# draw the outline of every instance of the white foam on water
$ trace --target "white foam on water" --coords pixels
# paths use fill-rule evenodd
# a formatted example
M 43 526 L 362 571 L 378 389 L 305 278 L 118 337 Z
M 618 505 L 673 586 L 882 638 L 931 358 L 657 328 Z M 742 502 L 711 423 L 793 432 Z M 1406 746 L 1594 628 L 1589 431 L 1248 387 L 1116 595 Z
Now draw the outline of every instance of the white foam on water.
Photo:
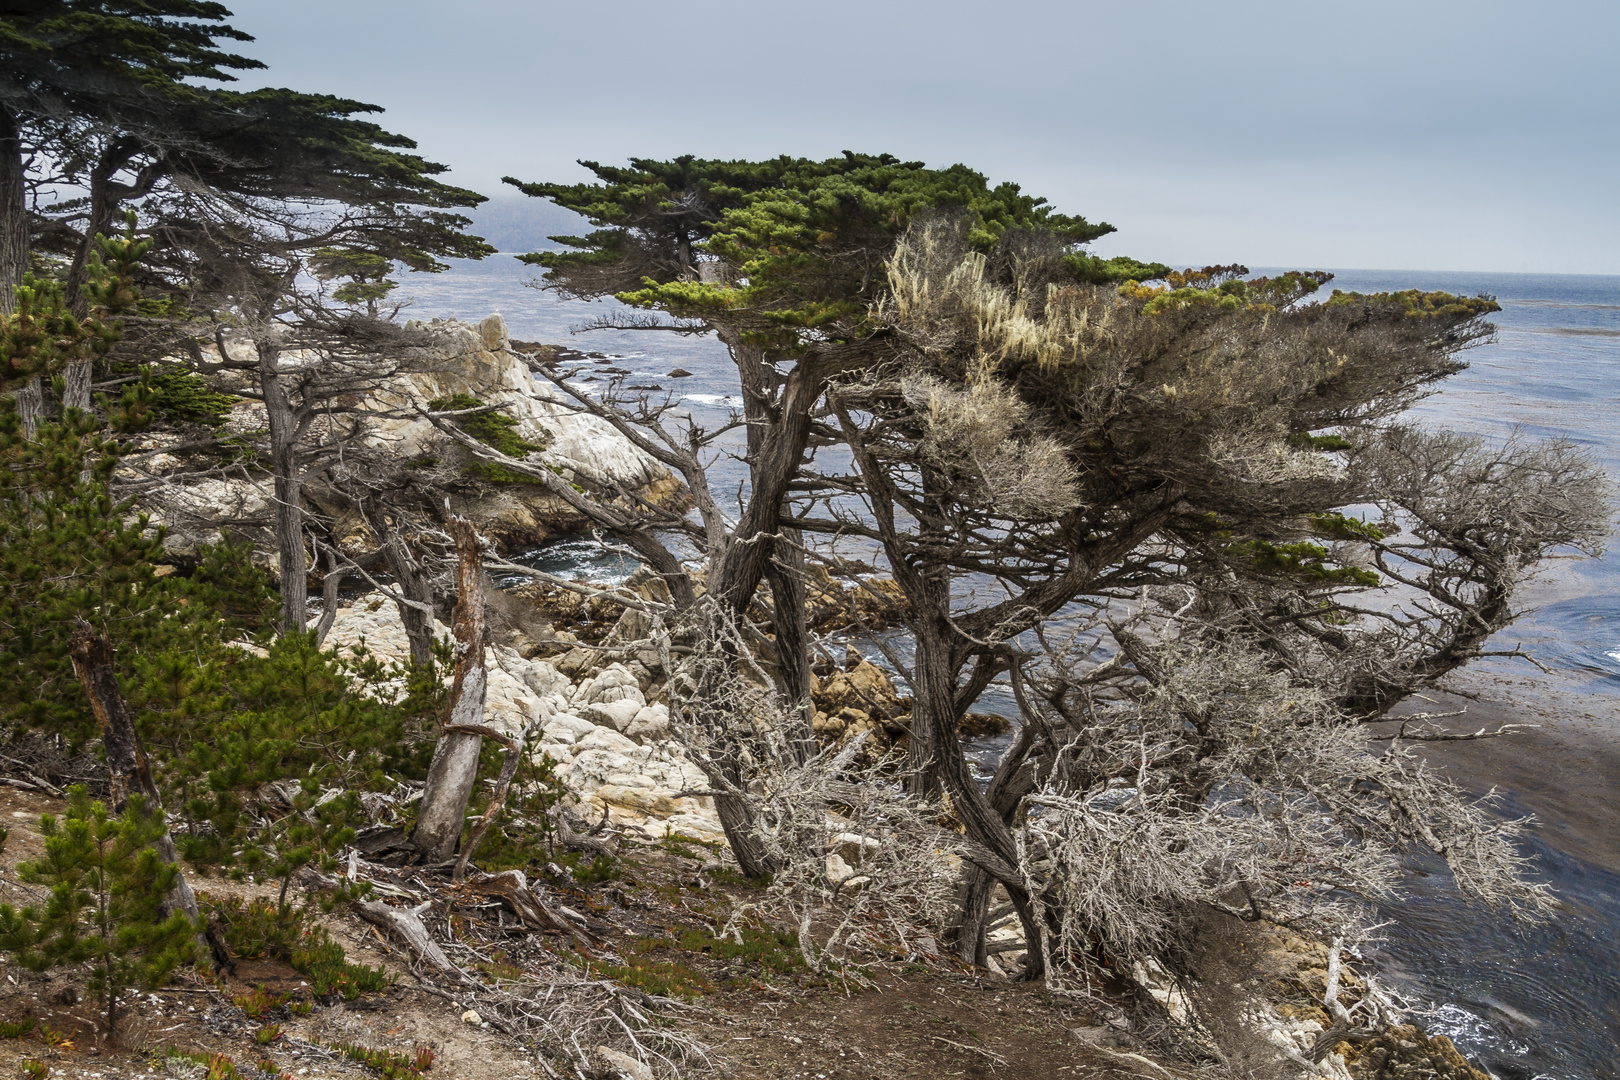
M 692 401 L 700 404 L 733 407 L 742 405 L 742 400 L 738 396 L 722 394 L 689 394 L 683 396 L 681 400 Z

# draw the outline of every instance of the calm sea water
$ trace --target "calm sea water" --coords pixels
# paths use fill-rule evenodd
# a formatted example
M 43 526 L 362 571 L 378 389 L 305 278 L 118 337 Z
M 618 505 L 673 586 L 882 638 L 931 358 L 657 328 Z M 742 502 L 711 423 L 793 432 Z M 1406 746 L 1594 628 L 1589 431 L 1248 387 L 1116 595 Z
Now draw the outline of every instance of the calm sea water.
M 1436 861 L 1414 863 L 1407 899 L 1386 911 L 1392 921 L 1377 957 L 1394 982 L 1433 1009 L 1427 1026 L 1447 1034 L 1503 1080 L 1579 1080 L 1620 1075 L 1620 875 L 1576 858 L 1533 834 L 1527 845 L 1563 903 L 1552 924 L 1526 931 L 1459 903 Z M 1471 366 L 1413 411 L 1418 422 L 1500 438 L 1515 432 L 1573 439 L 1585 446 L 1615 476 L 1620 476 L 1620 277 L 1357 271 L 1340 271 L 1330 287 L 1366 292 L 1410 288 L 1496 296 L 1498 339 L 1467 354 Z M 477 319 L 498 310 L 515 337 L 599 352 L 633 374 L 625 382 L 660 385 L 703 422 L 719 421 L 734 402 L 735 378 L 724 348 L 711 339 L 619 331 L 572 332 L 617 305 L 564 301 L 526 286 L 534 273 L 507 256 L 460 264 L 436 278 L 412 274 L 401 291 L 415 298 L 408 316 Z M 1620 544 L 1611 543 L 1609 552 L 1597 560 L 1560 560 L 1526 594 L 1536 609 L 1504 634 L 1505 644 L 1523 644 L 1555 669 L 1550 676 L 1535 676 L 1551 689 L 1577 694 L 1612 735 L 1620 735 Z M 622 564 L 579 537 L 530 555 L 551 570 L 603 579 L 622 573 Z M 723 459 L 716 463 L 714 487 L 734 488 L 746 475 L 739 463 Z M 971 748 L 981 767 L 991 767 L 1003 744 L 993 739 Z M 1578 786 L 1584 777 L 1579 759 L 1546 763 Z M 1493 659 L 1485 668 L 1523 678 L 1527 670 Z M 1620 850 L 1620 821 L 1608 821 L 1608 850 Z M 1004 712 L 1011 704 L 991 696 L 980 707 Z M 668 378 L 676 367 L 693 373 L 688 379 Z M 1510 789 L 1503 812 L 1518 811 Z

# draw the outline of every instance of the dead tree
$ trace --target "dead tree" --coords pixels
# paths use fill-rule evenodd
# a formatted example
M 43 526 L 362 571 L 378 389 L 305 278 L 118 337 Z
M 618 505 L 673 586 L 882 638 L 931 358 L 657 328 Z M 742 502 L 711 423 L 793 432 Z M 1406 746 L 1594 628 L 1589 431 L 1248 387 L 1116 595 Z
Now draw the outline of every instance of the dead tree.
M 483 723 L 488 676 L 485 660 L 485 628 L 483 590 L 483 559 L 486 543 L 468 520 L 452 516 L 447 524 L 458 550 L 457 600 L 453 624 L 456 646 L 453 683 L 431 762 L 411 842 L 427 861 L 444 862 L 453 856 L 465 824 L 466 810 L 476 779 L 483 736 L 490 731 Z

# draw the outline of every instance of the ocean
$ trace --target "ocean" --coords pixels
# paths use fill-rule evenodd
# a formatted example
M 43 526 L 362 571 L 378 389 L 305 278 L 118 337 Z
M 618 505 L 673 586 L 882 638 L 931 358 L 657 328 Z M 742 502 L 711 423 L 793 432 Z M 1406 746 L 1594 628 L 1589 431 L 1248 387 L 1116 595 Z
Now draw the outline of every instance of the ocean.
M 1620 760 L 1620 543 L 1598 559 L 1558 559 L 1523 594 L 1529 611 L 1494 644 L 1525 647 L 1551 669 L 1545 674 L 1517 660 L 1481 660 L 1466 685 L 1484 700 L 1469 707 L 1483 719 L 1536 719 L 1543 727 L 1525 737 L 1437 749 L 1436 758 L 1472 791 L 1500 790 L 1505 815 L 1537 814 L 1525 844 L 1562 903 L 1551 924 L 1525 929 L 1458 901 L 1438 860 L 1412 860 L 1406 898 L 1383 912 L 1389 921 L 1374 955 L 1391 982 L 1422 1008 L 1426 1027 L 1445 1034 L 1503 1080 L 1582 1080 L 1620 1076 L 1620 803 L 1613 788 Z M 1502 305 L 1496 339 L 1465 354 L 1470 365 L 1412 411 L 1417 422 L 1501 439 L 1513 433 L 1573 438 L 1620 478 L 1620 277 L 1343 270 L 1328 287 L 1366 292 L 1413 288 L 1495 296 Z M 478 319 L 501 312 L 513 337 L 605 354 L 633 373 L 625 382 L 661 386 L 701 420 L 719 420 L 734 401 L 735 375 L 723 346 L 711 339 L 629 331 L 573 331 L 617 305 L 564 300 L 530 287 L 535 272 L 503 254 L 481 262 L 456 261 L 446 274 L 408 276 L 399 292 L 412 299 L 404 317 Z M 543 568 L 607 581 L 623 574 L 624 564 L 577 536 L 530 555 Z M 710 484 L 732 490 L 746 475 L 740 464 L 722 459 Z M 986 769 L 1001 750 L 992 739 L 971 748 Z M 669 378 L 676 367 L 692 375 Z

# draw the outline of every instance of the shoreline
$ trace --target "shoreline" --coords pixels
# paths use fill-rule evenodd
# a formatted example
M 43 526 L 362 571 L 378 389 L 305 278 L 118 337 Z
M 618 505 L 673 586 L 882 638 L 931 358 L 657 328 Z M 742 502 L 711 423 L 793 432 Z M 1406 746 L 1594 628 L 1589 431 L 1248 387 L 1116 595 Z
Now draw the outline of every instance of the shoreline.
M 1602 697 L 1530 686 L 1526 701 L 1506 685 L 1469 688 L 1482 697 L 1471 701 L 1451 695 L 1436 695 L 1431 709 L 1445 711 L 1466 706 L 1467 714 L 1443 722 L 1450 731 L 1465 731 L 1507 723 L 1534 723 L 1538 725 L 1495 738 L 1417 744 L 1422 757 L 1472 794 L 1482 795 L 1494 788 L 1536 817 L 1529 830 L 1552 848 L 1608 871 L 1620 874 L 1620 848 L 1614 841 L 1620 834 L 1620 725 L 1614 716 L 1597 712 L 1608 704 Z

